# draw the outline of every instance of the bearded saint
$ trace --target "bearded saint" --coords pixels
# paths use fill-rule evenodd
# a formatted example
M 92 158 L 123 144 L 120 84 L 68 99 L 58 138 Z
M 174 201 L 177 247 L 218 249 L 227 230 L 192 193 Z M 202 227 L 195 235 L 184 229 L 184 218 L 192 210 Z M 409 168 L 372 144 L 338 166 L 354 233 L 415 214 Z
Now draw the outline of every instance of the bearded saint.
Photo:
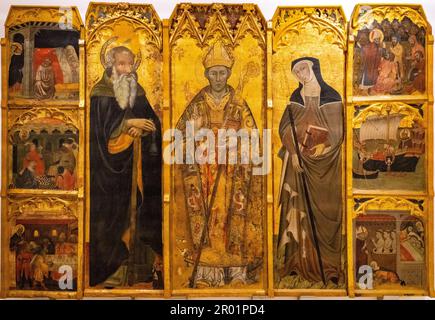
M 54 70 L 52 66 L 52 62 L 49 58 L 45 58 L 41 64 L 38 68 L 36 72 L 35 81 L 34 87 L 35 97 L 39 99 L 50 99 L 54 97 L 55 93 L 55 75 Z
M 193 269 L 190 279 L 190 287 L 219 287 L 231 284 L 243 285 L 250 282 L 248 274 L 255 264 L 261 265 L 262 255 L 261 249 L 262 237 L 262 225 L 261 178 L 252 174 L 252 165 L 240 163 L 241 152 L 239 145 L 232 152 L 238 155 L 237 164 L 217 163 L 218 151 L 215 152 L 215 162 L 185 164 L 176 166 L 176 179 L 182 180 L 183 187 L 182 196 L 184 200 L 188 227 L 192 244 L 193 260 L 197 262 L 197 270 Z M 217 41 L 210 49 L 204 59 L 205 75 L 209 82 L 209 86 L 204 87 L 191 101 L 180 118 L 176 127 L 186 135 L 186 128 L 189 122 L 194 125 L 194 130 L 207 129 L 214 133 L 215 141 L 218 141 L 218 129 L 244 129 L 249 132 L 257 128 L 251 111 L 245 100 L 227 83 L 234 61 L 231 54 L 221 41 Z M 200 197 L 200 201 L 192 202 L 193 196 Z M 197 148 L 202 142 L 197 142 Z M 203 240 L 202 233 L 206 235 Z M 187 263 L 192 262 L 188 258 Z
M 143 88 L 138 84 L 136 71 L 140 58 L 136 59 L 131 50 L 122 46 L 114 47 L 105 54 L 109 40 L 102 50 L 101 59 L 106 69 L 101 80 L 95 85 L 91 93 L 90 114 L 90 285 L 94 286 L 102 283 L 106 287 L 132 285 L 136 283 L 152 281 L 152 268 L 161 263 L 162 246 L 161 189 L 161 136 L 160 121 L 147 99 Z

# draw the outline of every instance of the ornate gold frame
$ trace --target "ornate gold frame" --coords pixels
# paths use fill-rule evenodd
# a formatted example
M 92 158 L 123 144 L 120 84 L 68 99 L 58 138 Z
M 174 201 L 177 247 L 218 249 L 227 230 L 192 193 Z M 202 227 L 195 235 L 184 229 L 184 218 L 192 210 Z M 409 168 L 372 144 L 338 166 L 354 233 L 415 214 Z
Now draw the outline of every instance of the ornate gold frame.
M 55 299 L 72 298 L 80 299 L 84 296 L 110 297 L 123 296 L 133 297 L 216 296 L 298 296 L 307 295 L 326 296 L 349 295 L 347 296 L 426 295 L 435 296 L 434 269 L 434 209 L 433 198 L 434 194 L 433 117 L 433 63 L 426 63 L 426 93 L 418 95 L 384 96 L 353 96 L 353 56 L 356 32 L 359 27 L 377 18 L 408 16 L 417 24 L 426 28 L 426 61 L 433 61 L 434 36 L 421 5 L 410 4 L 406 5 L 382 4 L 370 5 L 373 11 L 359 17 L 360 8 L 368 5 L 360 4 L 355 7 L 350 21 L 342 28 L 328 20 L 310 15 L 316 8 L 331 8 L 338 11 L 346 22 L 342 7 L 279 7 L 270 21 L 266 21 L 255 4 L 243 4 L 251 12 L 247 26 L 256 29 L 261 36 L 266 52 L 262 117 L 263 128 L 274 128 L 273 117 L 276 110 L 273 99 L 273 55 L 286 33 L 311 20 L 320 32 L 328 31 L 344 51 L 346 58 L 346 72 L 343 95 L 346 99 L 346 141 L 343 156 L 346 172 L 343 178 L 343 192 L 345 192 L 347 249 L 347 290 L 308 289 L 304 290 L 280 290 L 274 288 L 274 247 L 273 238 L 276 222 L 274 218 L 277 207 L 276 196 L 279 192 L 274 186 L 275 155 L 272 155 L 272 173 L 265 177 L 265 240 L 264 289 L 186 290 L 173 290 L 171 267 L 174 197 L 174 169 L 170 164 L 163 163 L 163 200 L 164 290 L 118 289 L 110 290 L 89 288 L 87 276 L 86 245 L 89 241 L 89 169 L 89 94 L 93 83 L 86 69 L 86 52 L 94 42 L 93 37 L 98 30 L 119 18 L 141 24 L 149 33 L 162 55 L 162 71 L 161 80 L 163 85 L 161 101 L 162 131 L 175 126 L 172 106 L 171 69 L 171 45 L 176 40 L 180 25 L 174 24 L 178 10 L 184 10 L 183 18 L 190 33 L 203 44 L 208 34 L 202 33 L 189 16 L 188 9 L 191 4 L 178 4 L 169 19 L 161 20 L 151 5 L 101 3 L 90 3 L 86 17 L 86 27 L 84 26 L 77 8 L 71 7 L 73 27 L 80 32 L 80 72 L 79 99 L 75 101 L 39 101 L 35 99 L 13 98 L 8 95 L 8 72 L 3 72 L 1 81 L 2 85 L 1 109 L 2 115 L 2 146 L 1 221 L 2 233 L 0 245 L 1 253 L 0 297 L 46 297 Z M 368 192 L 354 192 L 352 184 L 352 128 L 358 125 L 361 115 L 354 117 L 355 106 L 369 104 L 372 112 L 380 112 L 388 105 L 393 108 L 407 108 L 412 104 L 422 104 L 425 112 L 422 118 L 426 132 L 426 145 L 430 147 L 425 160 L 426 170 L 426 187 L 424 191 L 416 192 L 376 190 Z M 353 235 L 353 219 L 366 211 L 380 208 L 391 211 L 405 210 L 424 218 L 427 230 L 426 249 L 427 287 L 421 290 L 355 290 Z M 9 238 L 10 222 L 16 215 L 27 214 L 29 207 L 35 212 L 45 212 L 51 215 L 67 214 L 77 218 L 79 229 L 78 258 L 78 277 L 77 292 L 19 290 L 9 290 Z M 8 189 L 11 164 L 9 133 L 25 123 L 43 115 L 61 119 L 76 128 L 79 134 L 78 189 L 73 191 Z M 29 22 L 49 22 L 58 23 L 62 15 L 56 6 L 14 6 L 10 9 L 5 25 L 5 38 L 1 39 L 1 61 L 3 70 L 8 70 L 11 41 L 8 36 L 12 27 Z M 142 7 L 149 10 L 155 23 L 149 26 L 139 14 Z M 91 11 L 100 6 L 107 13 L 105 17 L 98 17 Z M 371 199 L 355 209 L 355 202 L 362 197 Z M 423 208 L 414 205 L 409 199 L 423 201 Z M 240 30 L 229 38 L 233 41 L 244 31 Z M 171 142 L 164 141 L 163 149 Z M 91 16 L 95 20 L 90 23 Z
M 86 132 L 89 132 L 90 118 L 90 94 L 93 87 L 100 78 L 103 72 L 96 74 L 93 70 L 103 68 L 100 66 L 91 65 L 90 61 L 94 62 L 97 57 L 91 56 L 91 47 L 101 47 L 102 43 L 107 36 L 104 32 L 109 33 L 112 28 L 120 21 L 130 24 L 140 31 L 147 35 L 149 42 L 161 52 L 163 51 L 162 39 L 163 31 L 162 24 L 152 5 L 118 3 L 90 2 L 86 15 L 86 34 L 87 64 L 86 75 Z M 162 297 L 169 284 L 165 278 L 165 290 L 157 290 L 121 288 L 108 289 L 92 288 L 88 286 L 89 281 L 88 276 L 89 261 L 85 257 L 84 272 L 84 296 L 93 296 L 97 297 L 108 296 L 114 297 L 118 296 L 141 297 Z M 86 220 L 85 243 L 87 253 L 90 236 L 89 220 L 90 218 L 90 181 L 86 178 Z M 90 177 L 89 138 L 88 133 L 86 136 L 86 177 Z M 168 264 L 165 258 L 164 264 L 165 272 Z M 145 14 L 149 14 L 149 21 L 145 18 Z M 168 230 L 167 226 L 163 225 L 163 230 Z M 157 99 L 163 100 L 161 96 Z
M 79 99 L 75 101 L 52 100 L 42 101 L 35 99 L 9 99 L 7 81 L 7 72 L 2 73 L 2 175 L 3 176 L 1 189 L 2 205 L 2 229 L 1 254 L 2 260 L 1 289 L 3 297 L 17 297 L 82 298 L 82 251 L 83 246 L 84 168 L 84 149 L 85 145 L 84 124 L 84 40 L 84 27 L 78 9 L 72 6 L 67 9 L 70 18 L 66 16 L 65 8 L 54 6 L 11 6 L 5 25 L 5 38 L 1 39 L 2 53 L 2 67 L 4 71 L 8 69 L 10 51 L 9 31 L 12 27 L 31 22 L 44 22 L 59 23 L 64 19 L 70 19 L 73 28 L 80 32 L 79 48 L 80 70 Z M 9 241 L 10 221 L 16 214 L 22 214 L 29 209 L 43 212 L 45 217 L 53 216 L 58 217 L 66 212 L 77 219 L 79 232 L 78 237 L 77 269 L 78 274 L 76 291 L 71 292 L 53 291 L 9 290 L 9 263 L 7 263 L 9 255 L 8 245 Z M 73 191 L 51 190 L 8 189 L 11 151 L 10 153 L 9 131 L 41 116 L 50 116 L 62 120 L 77 129 L 79 140 L 79 156 L 77 170 L 78 189 Z
M 412 109 L 409 104 L 423 104 L 424 116 L 417 119 L 426 130 L 426 146 L 433 146 L 433 67 L 431 63 L 426 63 L 426 84 L 427 90 L 426 94 L 412 95 L 366 96 L 353 96 L 353 59 L 355 38 L 358 28 L 377 19 L 381 21 L 385 18 L 391 20 L 407 16 L 415 23 L 426 28 L 426 61 L 433 61 L 433 37 L 431 27 L 427 20 L 421 5 L 367 4 L 360 4 L 355 7 L 349 24 L 348 39 L 347 70 L 347 105 L 346 170 L 347 201 L 348 273 L 348 296 L 353 297 L 357 296 L 412 295 L 434 295 L 434 281 L 433 218 L 433 149 L 426 153 L 425 165 L 426 173 L 426 188 L 422 192 L 385 190 L 355 191 L 352 184 L 353 128 L 358 127 L 365 117 L 369 114 L 383 114 L 387 108 L 403 113 L 413 113 Z M 355 289 L 353 240 L 354 236 L 353 226 L 354 218 L 371 208 L 377 210 L 396 211 L 405 210 L 423 217 L 426 222 L 426 229 L 428 233 L 425 246 L 427 274 L 426 288 L 422 290 L 411 290 L 407 289 L 395 290 L 382 290 L 378 289 L 368 290 Z M 371 198 L 366 204 L 355 209 L 355 201 L 360 198 Z M 407 199 L 423 200 L 423 209 L 417 208 Z M 369 105 L 366 109 L 355 117 L 354 112 L 357 105 Z M 362 15 L 358 14 L 362 7 L 372 8 Z
M 262 128 L 270 128 L 269 123 L 266 119 L 266 99 L 270 99 L 265 87 L 269 85 L 269 72 L 266 66 L 269 57 L 268 53 L 267 28 L 266 21 L 257 5 L 253 4 L 226 4 L 220 3 L 200 4 L 183 3 L 177 4 L 169 20 L 164 20 L 164 55 L 164 75 L 166 92 L 164 105 L 173 108 L 164 108 L 163 129 L 166 130 L 175 127 L 177 119 L 174 119 L 173 96 L 173 88 L 171 82 L 171 47 L 183 32 L 187 32 L 200 48 L 207 45 L 207 41 L 211 36 L 214 28 L 224 32 L 225 39 L 234 45 L 239 38 L 243 38 L 248 31 L 264 46 L 265 58 L 264 64 L 263 95 L 264 103 L 261 112 L 262 119 L 256 119 L 257 121 L 262 120 Z M 269 238 L 267 237 L 266 212 L 263 217 L 264 221 L 263 233 L 264 239 L 263 289 L 173 289 L 171 279 L 172 271 L 171 266 L 174 224 L 170 212 L 173 212 L 175 202 L 174 191 L 174 168 L 164 163 L 164 219 L 169 227 L 164 237 L 164 243 L 170 244 L 165 246 L 165 263 L 170 266 L 166 269 L 166 276 L 170 285 L 168 294 L 172 296 L 202 297 L 213 296 L 237 296 L 244 297 L 263 296 L 267 294 L 268 282 L 267 275 L 270 271 L 269 253 Z M 245 12 L 238 25 L 231 28 L 221 12 L 223 7 L 242 6 Z M 189 10 L 195 7 L 206 7 L 211 10 L 210 14 L 212 17 L 209 24 L 201 30 L 193 15 Z M 269 211 L 271 204 L 272 197 L 265 194 L 263 202 Z M 269 177 L 264 177 L 263 184 L 269 191 Z M 163 146 L 165 148 L 169 142 L 165 142 Z
M 300 33 L 299 29 L 309 24 L 313 29 L 318 31 L 319 35 L 323 33 L 328 35 L 329 45 L 336 46 L 342 51 L 343 57 L 343 67 L 345 67 L 346 51 L 347 45 L 346 38 L 347 33 L 346 26 L 347 24 L 345 15 L 341 6 L 289 6 L 287 7 L 278 7 L 271 21 L 271 46 L 272 50 L 270 50 L 271 60 L 274 54 L 278 52 L 281 46 L 284 48 L 291 42 L 287 37 L 293 33 L 299 35 Z M 346 289 L 281 289 L 275 288 L 273 273 L 271 272 L 269 276 L 269 294 L 277 296 L 344 296 L 346 295 Z M 274 201 L 270 216 L 269 224 L 273 223 L 272 228 L 270 227 L 269 241 L 273 242 L 272 237 L 274 238 L 278 222 L 276 218 L 279 211 L 279 206 L 277 198 L 278 192 L 275 180 L 272 197 Z M 276 117 L 278 104 L 276 96 L 273 102 L 273 108 L 269 108 L 270 112 L 270 121 Z M 273 166 L 274 171 L 271 179 L 277 179 L 276 171 L 279 170 L 274 163 L 279 162 L 277 158 L 276 152 L 272 152 Z M 345 185 L 344 162 L 343 160 L 342 189 L 342 194 L 343 208 L 345 208 Z M 342 76 L 343 80 L 342 87 L 343 92 L 342 96 L 344 105 L 346 79 L 344 69 Z M 269 66 L 272 78 L 273 76 L 274 64 L 272 62 Z M 269 249 L 273 257 L 275 251 L 272 243 Z M 343 143 L 342 159 L 344 160 L 345 156 L 345 143 Z M 343 215 L 343 233 L 346 223 L 345 216 Z M 270 269 L 273 270 L 274 264 L 272 256 L 271 261 Z M 325 14 L 318 15 L 316 10 L 324 11 Z M 331 15 L 335 15 L 335 19 L 331 18 Z M 273 123 L 274 130 L 277 123 Z M 288 92 L 287 99 L 291 93 Z

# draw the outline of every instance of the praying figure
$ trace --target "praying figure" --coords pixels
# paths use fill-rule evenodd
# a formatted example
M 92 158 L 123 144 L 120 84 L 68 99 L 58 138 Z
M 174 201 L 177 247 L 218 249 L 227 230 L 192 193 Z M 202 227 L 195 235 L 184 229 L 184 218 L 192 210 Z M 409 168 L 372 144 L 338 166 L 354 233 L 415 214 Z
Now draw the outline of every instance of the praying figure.
M 38 99 L 50 99 L 54 97 L 55 93 L 55 75 L 54 70 L 52 66 L 52 62 L 49 58 L 45 58 L 41 64 L 37 69 L 35 79 L 34 89 L 35 97 Z

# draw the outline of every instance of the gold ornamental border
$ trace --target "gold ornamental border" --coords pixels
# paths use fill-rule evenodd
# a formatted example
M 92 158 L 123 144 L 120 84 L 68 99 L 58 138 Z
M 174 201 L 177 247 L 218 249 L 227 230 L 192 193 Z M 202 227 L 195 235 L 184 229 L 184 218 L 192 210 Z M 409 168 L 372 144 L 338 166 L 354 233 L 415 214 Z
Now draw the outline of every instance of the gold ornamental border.
M 1 248 L 1 259 L 2 265 L 0 297 L 39 297 L 79 299 L 84 296 L 113 297 L 122 296 L 126 297 L 217 296 L 301 296 L 305 295 L 328 296 L 339 296 L 430 295 L 435 297 L 434 282 L 434 233 L 429 231 L 425 244 L 427 248 L 427 286 L 419 290 L 355 290 L 353 234 L 353 218 L 374 210 L 393 211 L 406 211 L 425 220 L 425 229 L 432 231 L 434 226 L 433 186 L 434 164 L 433 149 L 428 150 L 425 164 L 427 186 L 423 193 L 413 193 L 376 190 L 369 194 L 356 193 L 352 188 L 352 128 L 356 128 L 370 115 L 384 115 L 388 108 L 397 113 L 403 113 L 422 124 L 426 131 L 426 142 L 428 146 L 433 146 L 433 65 L 426 63 L 426 94 L 417 96 L 406 96 L 354 97 L 353 92 L 353 56 L 355 36 L 358 30 L 377 21 L 399 19 L 407 16 L 418 26 L 426 29 L 426 61 L 433 61 L 433 48 L 434 40 L 431 27 L 420 4 L 359 4 L 355 6 L 351 18 L 348 22 L 341 7 L 278 7 L 270 21 L 266 20 L 256 4 L 198 4 L 182 3 L 176 5 L 169 19 L 160 19 L 152 5 L 145 5 L 122 3 L 98 3 L 90 2 L 84 25 L 77 7 L 65 6 L 11 6 L 5 24 L 5 38 L 1 39 L 1 61 L 3 70 L 8 70 L 10 51 L 9 32 L 33 23 L 64 23 L 69 21 L 74 29 L 80 32 L 79 48 L 80 70 L 79 100 L 75 101 L 55 101 L 51 102 L 8 97 L 8 72 L 2 73 L 2 177 L 8 177 L 11 161 L 9 133 L 33 120 L 48 117 L 64 121 L 78 130 L 79 150 L 77 173 L 78 189 L 73 191 L 47 190 L 13 190 L 8 188 L 8 179 L 1 179 L 1 225 L 2 229 Z M 120 19 L 127 19 L 147 30 L 151 36 L 150 40 L 163 54 L 163 107 L 162 124 L 164 130 L 172 127 L 170 49 L 186 32 L 195 39 L 199 47 L 205 47 L 215 31 L 220 31 L 233 46 L 248 33 L 254 36 L 267 53 L 265 62 L 267 67 L 263 90 L 267 98 L 263 122 L 265 128 L 272 128 L 273 103 L 272 90 L 272 54 L 285 44 L 285 34 L 296 33 L 309 22 L 321 33 L 329 33 L 335 39 L 333 43 L 346 53 L 345 101 L 346 105 L 346 139 L 345 152 L 346 172 L 343 186 L 346 192 L 347 276 L 347 288 L 343 290 L 274 290 L 273 224 L 274 194 L 279 191 L 273 189 L 273 172 L 266 177 L 267 233 L 264 240 L 267 245 L 267 270 L 264 290 L 241 289 L 209 290 L 173 290 L 171 275 L 171 245 L 170 224 L 174 201 L 171 181 L 173 172 L 171 165 L 163 164 L 163 204 L 164 278 L 165 290 L 154 290 L 117 289 L 111 290 L 85 288 L 86 280 L 85 241 L 89 224 L 89 148 L 89 101 L 85 65 L 86 51 L 95 39 L 98 30 Z M 48 217 L 43 212 L 50 212 L 49 216 L 77 218 L 79 231 L 77 292 L 20 290 L 10 290 L 9 283 L 8 248 L 11 223 L 16 217 L 25 216 L 30 212 L 39 217 Z M 244 9 L 244 17 L 235 25 L 222 14 L 223 9 L 236 7 Z M 192 14 L 192 8 L 208 7 L 210 15 L 204 25 Z M 422 105 L 425 113 L 421 116 L 412 104 Z M 368 105 L 355 116 L 355 106 Z M 362 198 L 368 198 L 363 202 L 357 202 Z M 164 148 L 169 142 L 163 142 Z

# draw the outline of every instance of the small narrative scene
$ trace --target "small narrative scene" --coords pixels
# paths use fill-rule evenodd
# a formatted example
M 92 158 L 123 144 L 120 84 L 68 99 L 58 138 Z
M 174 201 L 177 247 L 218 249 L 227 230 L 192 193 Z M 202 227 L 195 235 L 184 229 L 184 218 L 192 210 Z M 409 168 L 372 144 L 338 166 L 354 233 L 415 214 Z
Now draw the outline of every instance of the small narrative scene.
M 388 104 L 356 107 L 356 116 L 353 126 L 353 190 L 378 190 L 383 189 L 405 191 L 424 191 L 426 178 L 425 167 L 426 150 L 425 143 L 424 114 L 422 105 L 409 105 L 392 103 Z
M 10 138 L 12 141 L 12 180 L 8 188 L 25 189 L 77 190 L 76 164 L 78 152 L 78 130 L 73 126 L 65 123 L 60 120 L 51 118 L 36 119 L 15 131 L 11 133 Z
M 17 219 L 9 241 L 11 272 L 11 289 L 24 290 L 40 290 L 47 291 L 68 290 L 72 291 L 77 289 L 77 259 L 78 237 L 78 227 L 76 219 Z
M 80 35 L 79 31 L 71 30 L 60 30 L 56 23 L 30 23 L 12 28 L 10 32 L 11 42 L 8 87 L 9 85 L 9 95 L 12 97 L 36 99 L 37 100 L 78 100 L 79 96 L 79 47 L 78 42 Z
M 425 256 L 425 223 L 418 217 L 402 213 L 387 213 L 383 212 L 373 212 L 357 217 L 355 224 L 355 238 L 354 242 L 356 283 L 357 288 L 364 289 L 419 289 L 424 288 L 426 281 Z
M 417 25 L 408 17 L 404 16 L 401 20 L 395 19 L 391 21 L 387 19 L 380 21 L 375 20 L 372 24 L 358 31 L 355 41 L 354 54 L 354 67 L 353 88 L 355 96 L 400 95 L 420 95 L 425 93 L 426 71 L 425 41 L 426 33 L 425 29 Z

